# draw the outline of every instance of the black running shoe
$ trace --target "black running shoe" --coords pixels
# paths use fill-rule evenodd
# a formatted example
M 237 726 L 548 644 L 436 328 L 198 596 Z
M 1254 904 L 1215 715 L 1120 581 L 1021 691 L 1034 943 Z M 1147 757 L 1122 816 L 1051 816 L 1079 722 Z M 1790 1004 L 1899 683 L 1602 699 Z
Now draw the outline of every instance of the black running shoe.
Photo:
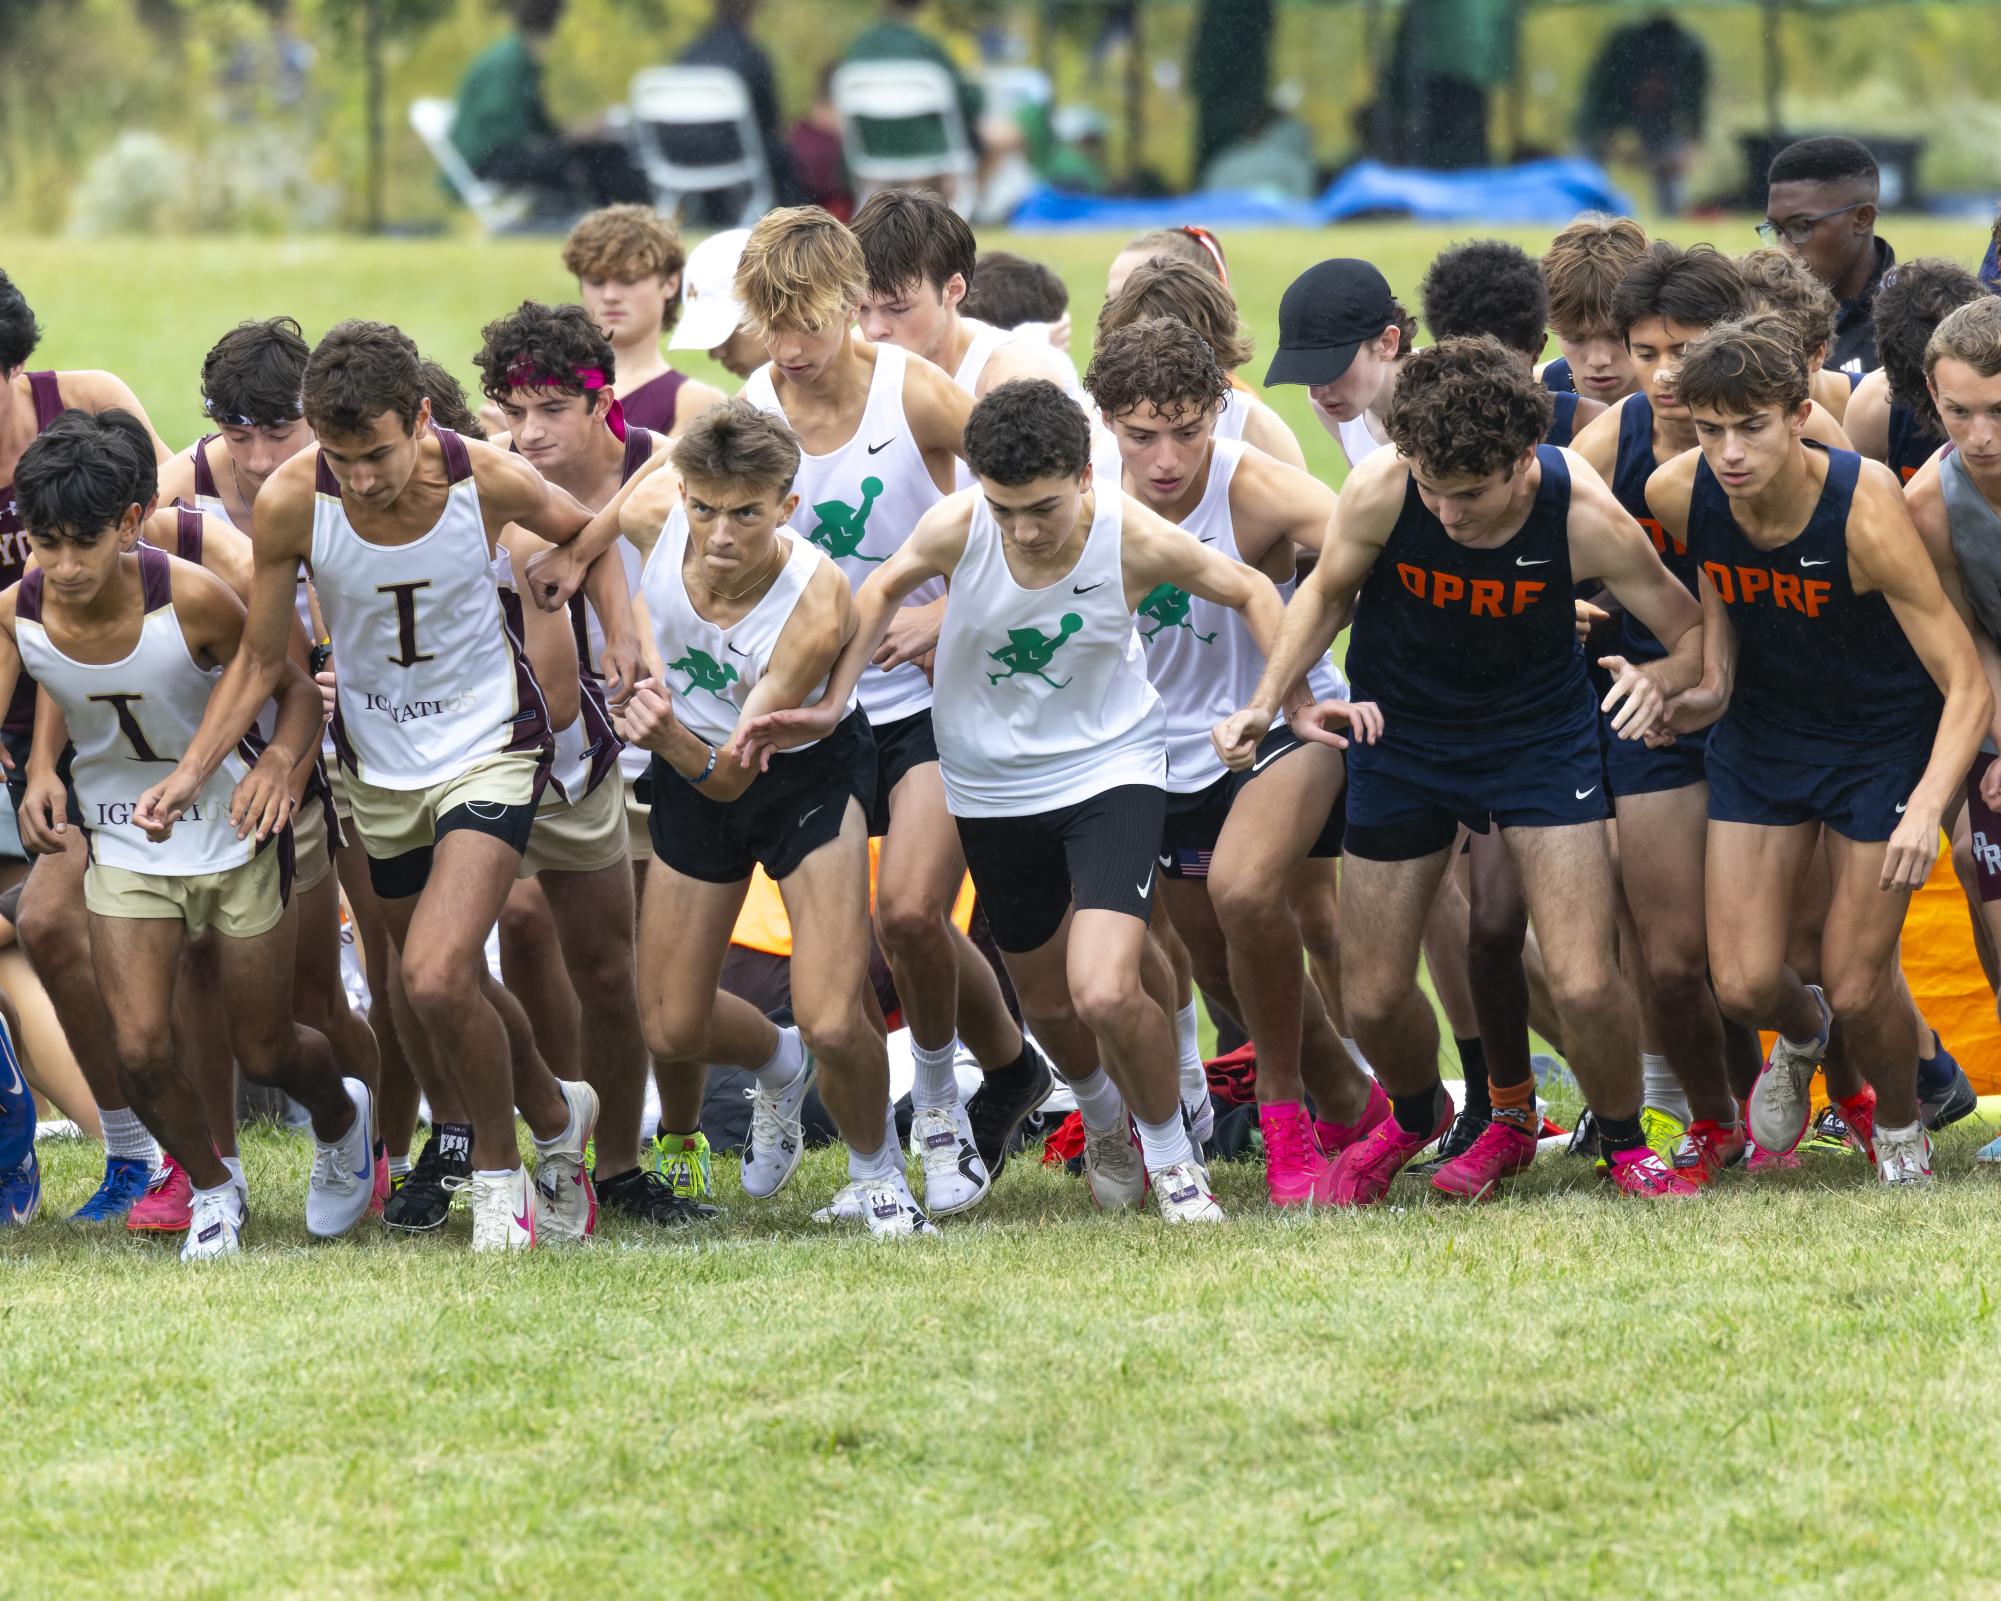
M 1024 1071 L 987 1072 L 981 1085 L 965 1105 L 976 1148 L 992 1181 L 998 1180 L 1010 1152 L 1016 1147 L 1023 1122 L 1041 1105 L 1053 1088 L 1053 1077 L 1047 1062 L 1033 1046 L 1024 1044 L 1030 1067 Z
M 717 1207 L 693 1201 L 676 1194 L 670 1182 L 658 1172 L 647 1168 L 636 1168 L 609 1180 L 595 1179 L 596 1192 L 600 1208 L 624 1217 L 662 1225 L 682 1225 L 709 1221 L 720 1215 Z
M 1409 1165 L 1406 1170 L 1413 1174 L 1431 1173 L 1470 1149 L 1492 1120 L 1490 1114 L 1469 1109 L 1461 1109 L 1443 1137 L 1424 1160 Z
M 1600 1146 L 1598 1125 L 1594 1115 L 1588 1108 L 1580 1113 L 1566 1149 L 1566 1156 L 1600 1158 Z
M 1928 1130 L 1936 1132 L 1969 1116 L 1977 1109 L 1977 1096 L 1962 1068 L 1945 1048 L 1934 1029 L 1933 1036 L 1935 1055 L 1931 1063 L 1920 1065 L 1919 1101 L 1921 1120 Z
M 432 1232 L 443 1226 L 449 1214 L 453 1192 L 469 1186 L 471 1178 L 469 1143 L 456 1136 L 450 1137 L 448 1150 L 435 1127 L 401 1185 L 385 1201 L 382 1216 L 385 1227 L 404 1232 Z

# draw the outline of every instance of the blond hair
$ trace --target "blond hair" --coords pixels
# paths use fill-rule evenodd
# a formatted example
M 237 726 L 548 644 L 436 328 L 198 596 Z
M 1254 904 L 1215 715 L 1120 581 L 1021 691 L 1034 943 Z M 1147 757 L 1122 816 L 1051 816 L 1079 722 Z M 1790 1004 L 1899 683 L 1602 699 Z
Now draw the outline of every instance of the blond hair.
M 1647 251 L 1648 239 L 1644 229 L 1632 219 L 1588 212 L 1557 233 L 1540 261 L 1547 295 L 1549 325 L 1562 337 L 1583 337 L 1614 328 L 1611 299 L 1615 287 Z
M 749 332 L 762 340 L 779 327 L 815 333 L 847 320 L 864 293 L 868 277 L 863 252 L 854 234 L 822 207 L 806 206 L 771 210 L 754 226 L 739 258 L 733 286 Z

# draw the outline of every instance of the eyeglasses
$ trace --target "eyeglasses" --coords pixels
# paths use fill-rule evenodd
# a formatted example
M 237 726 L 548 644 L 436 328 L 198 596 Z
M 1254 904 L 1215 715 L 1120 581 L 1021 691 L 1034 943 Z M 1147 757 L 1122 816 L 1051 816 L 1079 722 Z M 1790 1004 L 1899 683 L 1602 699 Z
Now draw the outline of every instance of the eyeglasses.
M 1781 239 L 1794 246 L 1804 245 L 1810 237 L 1815 226 L 1820 222 L 1855 210 L 1871 202 L 1860 201 L 1812 216 L 1781 223 L 1769 221 L 1756 225 L 1755 231 L 1765 244 L 1772 245 Z

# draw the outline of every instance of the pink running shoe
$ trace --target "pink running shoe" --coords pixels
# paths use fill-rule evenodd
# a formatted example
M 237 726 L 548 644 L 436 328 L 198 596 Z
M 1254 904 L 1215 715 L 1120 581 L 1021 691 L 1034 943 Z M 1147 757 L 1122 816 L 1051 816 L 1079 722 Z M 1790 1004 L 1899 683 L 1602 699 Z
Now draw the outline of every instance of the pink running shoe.
M 1527 1169 L 1539 1149 L 1535 1137 L 1513 1124 L 1495 1120 L 1477 1137 L 1472 1146 L 1439 1168 L 1432 1179 L 1434 1189 L 1477 1202 L 1492 1198 L 1502 1181 Z
M 186 1173 L 172 1156 L 163 1152 L 163 1167 L 155 1182 L 128 1214 L 127 1226 L 132 1232 L 184 1233 L 190 1227 L 192 1212 L 192 1185 Z
M 1390 1100 L 1379 1083 L 1372 1078 L 1370 1082 L 1369 1097 L 1362 1115 L 1353 1125 L 1343 1125 L 1316 1118 L 1313 1123 L 1314 1138 L 1322 1154 L 1331 1160 L 1372 1131 L 1391 1116 Z
M 368 1210 L 370 1215 L 380 1216 L 391 1192 L 389 1170 L 385 1152 L 378 1151 L 375 1157 L 371 1200 Z
M 1316 1146 L 1309 1121 L 1302 1105 L 1296 1101 L 1261 1105 L 1258 1110 L 1260 1130 L 1265 1146 L 1267 1182 L 1271 1205 L 1281 1208 L 1310 1206 L 1322 1177 L 1330 1165 Z
M 1415 1135 L 1406 1131 L 1392 1117 L 1386 1118 L 1361 1139 L 1343 1151 L 1316 1192 L 1315 1200 L 1321 1204 L 1352 1207 L 1376 1204 L 1385 1198 L 1397 1173 L 1450 1127 L 1456 1111 L 1450 1095 L 1440 1091 L 1441 1115 L 1435 1129 Z
M 1796 1150 L 1780 1153 L 1767 1150 L 1758 1144 L 1755 1138 L 1751 1138 L 1745 1163 L 1747 1171 L 1754 1173 L 1799 1169 L 1801 1162 Z
M 1626 1194 L 1659 1198 L 1684 1198 L 1700 1194 L 1702 1186 L 1685 1172 L 1671 1166 L 1650 1148 L 1643 1148 L 1613 1153 L 1609 1178 L 1615 1186 Z

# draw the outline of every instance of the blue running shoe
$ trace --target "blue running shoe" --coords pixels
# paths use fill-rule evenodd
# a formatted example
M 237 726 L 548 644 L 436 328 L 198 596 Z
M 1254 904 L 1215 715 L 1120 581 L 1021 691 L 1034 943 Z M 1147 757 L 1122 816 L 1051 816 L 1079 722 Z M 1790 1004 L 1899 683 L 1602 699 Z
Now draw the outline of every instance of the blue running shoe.
M 12 1168 L 0 1169 L 0 1229 L 24 1226 L 31 1221 L 39 1209 L 42 1195 L 41 1178 L 38 1160 L 31 1147 L 25 1160 Z
M 72 1222 L 121 1222 L 147 1190 L 153 1176 L 147 1163 L 132 1158 L 108 1158 L 104 1177 L 96 1193 L 70 1217 Z
M 1975 1157 L 1976 1162 L 1984 1164 L 2001 1164 L 2001 1136 L 1998 1136 L 1980 1148 Z
M 0 1174 L 10 1174 L 16 1169 L 32 1165 L 38 1112 L 34 1095 L 25 1082 L 4 1010 L 0 1010 Z

